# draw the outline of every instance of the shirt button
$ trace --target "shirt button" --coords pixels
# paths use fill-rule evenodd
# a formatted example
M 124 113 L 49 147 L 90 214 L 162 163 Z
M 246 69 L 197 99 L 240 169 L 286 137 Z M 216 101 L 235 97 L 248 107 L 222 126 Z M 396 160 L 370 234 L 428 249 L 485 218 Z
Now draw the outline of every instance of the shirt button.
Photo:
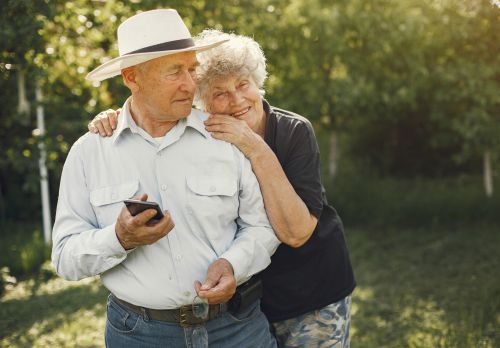
M 216 187 L 215 186 L 211 186 L 210 188 L 210 192 L 215 192 L 216 191 Z
M 183 258 L 182 257 L 181 255 L 177 255 L 176 258 L 177 261 L 179 261 Z
M 166 191 L 167 189 L 167 185 L 163 184 L 162 186 L 161 184 L 161 190 Z
M 192 294 L 188 291 L 186 291 L 183 293 L 185 297 L 188 297 Z
M 115 199 L 116 197 L 116 193 L 112 193 L 111 196 L 112 199 Z

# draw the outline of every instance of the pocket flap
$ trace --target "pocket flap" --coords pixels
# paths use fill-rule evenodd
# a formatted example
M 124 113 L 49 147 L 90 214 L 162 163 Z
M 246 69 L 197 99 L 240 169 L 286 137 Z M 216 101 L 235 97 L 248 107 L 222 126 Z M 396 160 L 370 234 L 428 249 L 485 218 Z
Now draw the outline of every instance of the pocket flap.
M 139 185 L 139 181 L 131 181 L 119 185 L 109 186 L 93 190 L 90 193 L 90 201 L 92 205 L 97 206 L 101 206 L 105 205 L 119 202 L 130 198 L 137 192 Z
M 222 195 L 223 196 L 233 196 L 236 192 L 237 188 L 237 184 L 236 180 L 226 176 L 208 176 L 195 175 L 186 177 L 187 185 L 190 190 L 199 195 L 210 196 Z

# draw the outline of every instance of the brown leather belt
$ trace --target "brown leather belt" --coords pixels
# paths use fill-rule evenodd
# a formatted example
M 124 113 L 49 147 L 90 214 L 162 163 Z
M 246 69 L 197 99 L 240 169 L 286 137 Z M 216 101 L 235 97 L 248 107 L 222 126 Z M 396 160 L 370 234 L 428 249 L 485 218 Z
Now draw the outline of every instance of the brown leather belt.
M 188 305 L 178 308 L 161 310 L 142 307 L 132 304 L 120 299 L 113 295 L 111 295 L 116 302 L 123 307 L 139 315 L 147 316 L 150 319 L 154 320 L 178 323 L 183 327 L 187 327 L 201 325 L 207 321 L 215 318 L 221 314 L 227 311 L 227 306 L 225 303 L 221 304 L 209 305 L 208 315 L 206 319 L 196 317 L 193 313 L 193 305 Z

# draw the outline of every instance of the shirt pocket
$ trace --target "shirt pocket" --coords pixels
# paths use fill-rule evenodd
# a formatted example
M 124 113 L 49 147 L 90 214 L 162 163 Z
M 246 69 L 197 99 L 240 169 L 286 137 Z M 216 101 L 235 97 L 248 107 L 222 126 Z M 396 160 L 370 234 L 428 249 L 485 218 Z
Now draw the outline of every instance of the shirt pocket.
M 118 185 L 107 186 L 96 189 L 90 191 L 90 201 L 96 214 L 100 228 L 111 225 L 111 224 L 115 223 L 121 210 L 124 206 L 123 201 L 132 197 L 138 191 L 139 185 L 138 179 L 133 181 L 129 181 Z
M 194 229 L 200 231 L 207 237 L 212 240 L 224 239 L 233 240 L 236 229 L 235 221 L 238 215 L 239 200 L 238 199 L 238 183 L 236 178 L 226 175 L 209 176 L 205 175 L 192 175 L 186 177 L 187 191 L 187 211 L 189 216 L 190 224 L 195 224 Z M 227 233 L 231 231 L 234 233 Z

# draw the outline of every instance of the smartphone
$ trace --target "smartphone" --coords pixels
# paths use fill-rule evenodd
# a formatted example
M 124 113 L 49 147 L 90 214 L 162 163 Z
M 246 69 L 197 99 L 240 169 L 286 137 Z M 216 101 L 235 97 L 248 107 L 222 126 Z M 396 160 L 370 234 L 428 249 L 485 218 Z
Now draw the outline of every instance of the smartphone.
M 128 200 L 124 200 L 124 203 L 127 207 L 132 216 L 134 216 L 148 209 L 152 209 L 156 210 L 156 214 L 151 220 L 155 221 L 159 220 L 163 218 L 163 214 L 159 206 L 156 202 L 145 201 L 130 199 L 126 199 Z

